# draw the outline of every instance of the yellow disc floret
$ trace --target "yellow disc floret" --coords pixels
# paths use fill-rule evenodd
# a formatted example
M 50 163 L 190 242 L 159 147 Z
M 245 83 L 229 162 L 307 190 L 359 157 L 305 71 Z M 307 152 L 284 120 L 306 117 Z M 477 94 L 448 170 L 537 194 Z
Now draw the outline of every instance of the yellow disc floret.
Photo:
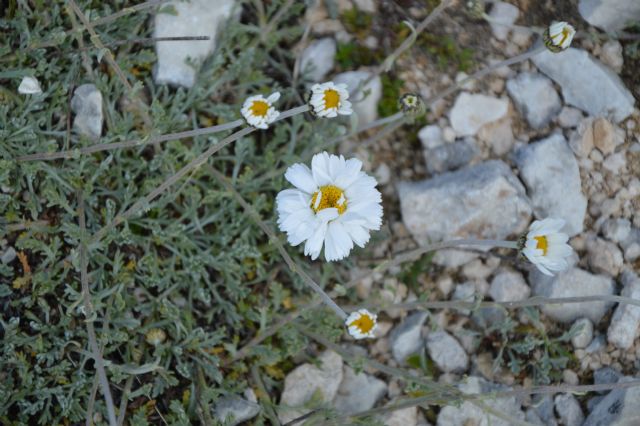
M 366 334 L 370 332 L 375 324 L 375 320 L 370 316 L 365 314 L 358 316 L 360 317 L 347 325 L 349 326 L 353 326 L 357 328 L 361 333 Z
M 335 90 L 331 89 L 328 89 L 324 91 L 324 95 L 325 109 L 338 108 L 339 106 L 340 101 L 340 97 L 339 93 Z
M 336 208 L 339 214 L 343 214 L 346 210 L 347 206 L 347 201 L 342 190 L 334 185 L 327 185 L 319 188 L 312 196 L 310 206 L 316 213 L 327 208 Z
M 546 237 L 547 236 L 537 236 L 533 238 L 537 241 L 536 249 L 539 249 L 543 251 L 543 255 L 545 256 L 547 255 L 548 247 L 548 241 Z
M 251 113 L 255 116 L 263 117 L 266 116 L 269 108 L 269 104 L 267 102 L 260 100 L 256 100 L 251 103 L 250 109 Z

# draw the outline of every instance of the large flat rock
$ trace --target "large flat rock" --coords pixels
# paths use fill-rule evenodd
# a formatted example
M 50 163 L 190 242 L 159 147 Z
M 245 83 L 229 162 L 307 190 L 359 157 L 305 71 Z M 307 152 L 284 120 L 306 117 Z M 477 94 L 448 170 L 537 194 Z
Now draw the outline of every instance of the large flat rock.
M 633 113 L 635 100 L 618 75 L 584 50 L 574 48 L 570 48 L 560 53 L 553 53 L 546 50 L 534 56 L 532 60 L 539 69 L 561 86 L 565 103 L 578 107 L 593 116 L 610 116 L 618 123 Z
M 586 213 L 587 201 L 582 192 L 581 181 L 578 164 L 573 153 L 564 138 L 561 134 L 555 134 L 543 140 L 527 145 L 516 152 L 515 158 L 521 177 L 525 183 L 537 218 L 542 219 L 549 217 L 560 218 L 566 221 L 564 232 L 572 236 L 582 232 L 584 219 Z
M 584 19 L 592 25 L 596 26 L 605 31 L 610 32 L 620 30 L 630 23 L 640 20 L 640 1 L 636 0 L 580 0 L 578 7 L 580 13 Z
M 447 173 L 419 182 L 401 182 L 398 186 L 402 215 L 406 227 L 422 246 L 431 242 L 448 239 L 471 238 L 502 239 L 525 230 L 531 218 L 531 207 L 522 185 L 506 163 L 496 160 L 482 163 L 453 172 Z
M 176 13 L 157 13 L 155 17 L 154 37 L 201 36 L 207 36 L 211 39 L 204 41 L 182 41 L 156 42 L 156 49 L 158 62 L 154 74 L 154 79 L 157 84 L 167 84 L 191 88 L 195 82 L 198 64 L 204 60 L 215 48 L 215 38 L 221 26 L 230 18 L 235 0 L 192 0 L 188 1 L 168 1 L 162 5 L 161 10 L 172 6 Z

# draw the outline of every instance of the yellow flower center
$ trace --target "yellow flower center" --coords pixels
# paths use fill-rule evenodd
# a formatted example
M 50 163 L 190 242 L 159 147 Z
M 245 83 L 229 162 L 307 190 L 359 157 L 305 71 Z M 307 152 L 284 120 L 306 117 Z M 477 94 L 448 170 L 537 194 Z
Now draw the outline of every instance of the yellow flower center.
M 334 185 L 327 185 L 320 187 L 320 190 L 315 192 L 312 196 L 310 206 L 316 213 L 327 208 L 336 208 L 339 214 L 343 214 L 346 210 L 347 206 L 347 201 L 342 190 Z
M 327 109 L 336 108 L 338 107 L 340 102 L 340 98 L 339 94 L 336 90 L 330 89 L 328 89 L 324 91 L 324 96 L 325 108 Z
M 570 35 L 571 31 L 568 27 L 564 27 L 561 32 L 562 33 L 557 34 L 553 37 L 554 41 L 556 41 L 555 39 L 560 36 L 561 36 L 560 41 L 555 43 L 558 46 L 562 46 L 567 39 Z
M 349 324 L 349 326 L 354 326 L 359 329 L 360 333 L 366 334 L 370 332 L 374 326 L 375 323 L 372 317 L 368 315 L 361 315 L 360 317 Z
M 537 236 L 533 238 L 537 241 L 536 249 L 540 249 L 543 251 L 543 255 L 546 256 L 548 251 L 548 241 L 546 237 L 547 236 Z
M 266 116 L 269 108 L 269 104 L 267 102 L 260 100 L 256 100 L 251 103 L 250 109 L 251 113 L 255 116 L 263 117 Z

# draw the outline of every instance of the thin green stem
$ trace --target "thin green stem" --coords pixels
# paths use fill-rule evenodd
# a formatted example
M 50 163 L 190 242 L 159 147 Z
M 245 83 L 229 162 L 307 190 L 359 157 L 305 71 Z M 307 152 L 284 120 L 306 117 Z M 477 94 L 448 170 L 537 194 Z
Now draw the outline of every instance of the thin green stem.
M 103 151 L 124 148 L 137 147 L 176 140 L 186 138 L 207 135 L 230 130 L 240 126 L 244 123 L 244 120 L 240 119 L 231 122 L 219 125 L 198 129 L 162 135 L 148 140 L 141 139 L 105 144 L 98 144 L 79 149 L 56 152 L 31 154 L 19 157 L 15 160 L 20 161 L 39 161 L 37 160 L 47 161 L 59 159 L 67 159 L 74 158 L 79 154 L 90 154 Z
M 433 251 L 450 248 L 458 248 L 466 246 L 488 246 L 512 248 L 515 242 L 498 240 L 478 240 L 468 239 L 466 240 L 455 240 L 436 243 L 400 254 L 392 259 L 385 260 L 375 267 L 353 279 L 343 286 L 344 289 L 349 289 L 353 287 L 363 280 L 375 274 L 380 273 L 406 262 L 415 260 L 426 253 Z M 283 327 L 293 321 L 304 313 L 316 308 L 324 301 L 318 298 L 305 305 L 301 308 L 282 317 L 262 334 L 255 336 L 236 353 L 229 362 L 233 362 L 243 358 L 249 355 L 251 349 L 275 334 Z M 329 294 L 329 297 L 339 297 L 335 291 Z
M 145 196 L 139 199 L 128 209 L 124 212 L 118 215 L 109 223 L 96 232 L 89 241 L 90 245 L 100 241 L 109 231 L 123 222 L 144 208 L 149 208 L 149 204 L 157 197 L 178 181 L 192 170 L 200 166 L 206 162 L 208 158 L 223 148 L 243 137 L 257 130 L 252 127 L 245 127 L 212 146 L 182 168 Z M 304 105 L 282 112 L 276 121 L 282 120 L 295 115 L 306 112 L 310 108 L 306 105 Z
M 426 101 L 426 105 L 430 106 L 437 101 L 455 92 L 461 88 L 467 83 L 473 80 L 477 80 L 483 77 L 497 69 L 515 64 L 529 59 L 547 49 L 543 44 L 542 46 L 508 59 L 494 64 L 480 70 L 466 78 L 458 82 L 442 92 L 435 95 Z

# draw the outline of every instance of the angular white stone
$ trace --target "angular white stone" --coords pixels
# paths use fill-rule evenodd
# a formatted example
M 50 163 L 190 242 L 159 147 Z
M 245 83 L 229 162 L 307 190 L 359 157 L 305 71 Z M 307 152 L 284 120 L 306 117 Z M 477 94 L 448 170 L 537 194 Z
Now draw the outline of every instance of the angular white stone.
M 539 296 L 549 298 L 579 297 L 592 296 L 612 295 L 614 288 L 613 280 L 609 277 L 602 275 L 594 275 L 584 270 L 574 267 L 560 273 L 553 277 L 546 276 L 534 268 L 529 277 L 532 287 L 534 296 Z M 585 317 L 597 324 L 611 306 L 611 302 L 597 301 L 593 302 L 555 304 L 545 304 L 539 309 L 550 318 L 559 322 L 568 323 L 572 322 L 579 318 Z
M 470 425 L 479 426 L 511 426 L 512 422 L 494 416 L 469 401 L 465 401 L 459 405 L 449 405 L 442 408 L 439 412 L 436 425 L 439 426 L 466 426 Z M 523 421 L 525 417 L 520 404 L 515 397 L 507 397 L 503 398 L 488 398 L 482 401 L 494 410 L 498 411 L 518 420 Z M 495 391 L 508 390 L 509 388 L 491 383 L 481 378 L 472 376 L 467 378 L 465 382 L 459 385 L 460 390 L 464 393 L 473 394 L 487 394 Z
M 632 347 L 640 325 L 640 307 L 633 305 L 620 303 L 614 312 L 607 334 L 607 338 L 610 343 L 621 349 L 627 350 Z M 637 275 L 630 271 L 625 271 L 622 276 L 622 280 L 624 284 L 624 288 L 622 291 L 621 296 L 630 298 L 640 300 L 640 279 Z
M 336 41 L 331 37 L 325 37 L 310 43 L 303 51 L 300 58 L 300 71 L 307 76 L 313 82 L 322 82 L 329 72 L 333 69 L 337 50 Z
M 387 386 L 385 382 L 362 372 L 356 374 L 351 367 L 344 365 L 343 380 L 339 388 L 333 403 L 334 407 L 339 413 L 346 414 L 352 414 L 361 411 L 367 410 L 373 407 L 377 401 L 381 399 L 387 392 Z
M 571 236 L 578 234 L 582 231 L 587 204 L 587 200 L 582 193 L 581 180 L 578 165 L 573 153 L 562 135 L 555 134 L 545 139 L 525 146 L 516 152 L 515 160 L 532 202 L 536 218 L 541 219 L 550 217 L 564 219 L 566 222 L 564 231 Z
M 551 80 L 537 73 L 527 73 L 520 73 L 517 77 L 508 81 L 506 86 L 508 92 L 520 113 L 525 116 L 530 126 L 536 130 L 545 126 L 560 112 L 562 105 L 560 98 L 552 84 Z
M 220 28 L 230 17 L 236 0 L 201 0 L 179 1 L 174 0 L 163 3 L 162 8 L 173 7 L 177 14 L 163 13 L 156 13 L 155 20 L 154 37 L 201 36 L 208 36 L 210 40 L 203 40 L 156 42 L 156 49 L 158 61 L 154 74 L 154 81 L 158 84 L 167 84 L 189 88 L 194 85 L 199 64 L 215 49 L 215 38 Z
M 311 411 L 301 406 L 318 393 L 323 402 L 331 402 L 335 397 L 343 377 L 343 362 L 341 356 L 332 351 L 326 351 L 319 356 L 320 368 L 310 364 L 302 364 L 289 373 L 285 379 L 284 388 L 281 398 L 278 415 L 281 422 L 286 423 Z M 286 408 L 283 406 L 299 408 Z
M 415 239 L 422 245 L 445 239 L 460 238 L 476 238 L 501 239 L 523 232 L 528 225 L 531 215 L 531 208 L 522 185 L 505 162 L 494 160 L 478 164 L 458 171 L 442 174 L 430 179 L 418 182 L 399 182 L 398 189 L 403 220 L 407 228 Z
M 529 296 L 531 291 L 524 278 L 519 272 L 506 271 L 498 274 L 492 280 L 489 293 L 493 300 L 499 302 L 518 301 L 527 299 Z
M 18 92 L 21 94 L 38 94 L 42 93 L 42 90 L 38 80 L 36 78 L 25 76 L 22 80 L 18 88 Z
M 640 3 L 636 0 L 580 0 L 578 7 L 580 13 L 584 19 L 592 25 L 596 26 L 607 32 L 613 32 L 624 28 L 629 22 L 638 21 L 640 18 Z
M 506 115 L 508 111 L 509 100 L 504 99 L 500 99 L 480 94 L 471 94 L 463 91 L 456 99 L 455 103 L 449 114 L 451 124 L 457 135 L 462 136 L 471 136 L 476 134 L 483 125 L 498 120 Z
M 87 137 L 95 141 L 100 138 L 102 130 L 103 120 L 102 102 L 103 98 L 101 93 L 94 84 L 84 84 L 75 89 L 71 102 L 71 107 L 75 114 L 73 126 L 78 133 Z
M 513 5 L 502 1 L 498 1 L 493 4 L 489 16 L 494 20 L 490 24 L 494 37 L 499 40 L 506 40 L 510 30 L 510 26 L 513 25 L 518 18 L 519 14 L 519 9 Z
M 461 345 L 455 338 L 445 331 L 436 331 L 428 334 L 426 340 L 426 345 L 429 355 L 439 369 L 445 373 L 462 373 L 467 370 L 469 362 L 469 358 Z
M 532 60 L 539 69 L 561 86 L 565 103 L 578 107 L 593 116 L 612 116 L 616 122 L 620 122 L 633 113 L 635 100 L 618 75 L 584 50 L 574 48 L 570 48 L 560 53 L 553 53 L 546 50 L 534 56 Z

